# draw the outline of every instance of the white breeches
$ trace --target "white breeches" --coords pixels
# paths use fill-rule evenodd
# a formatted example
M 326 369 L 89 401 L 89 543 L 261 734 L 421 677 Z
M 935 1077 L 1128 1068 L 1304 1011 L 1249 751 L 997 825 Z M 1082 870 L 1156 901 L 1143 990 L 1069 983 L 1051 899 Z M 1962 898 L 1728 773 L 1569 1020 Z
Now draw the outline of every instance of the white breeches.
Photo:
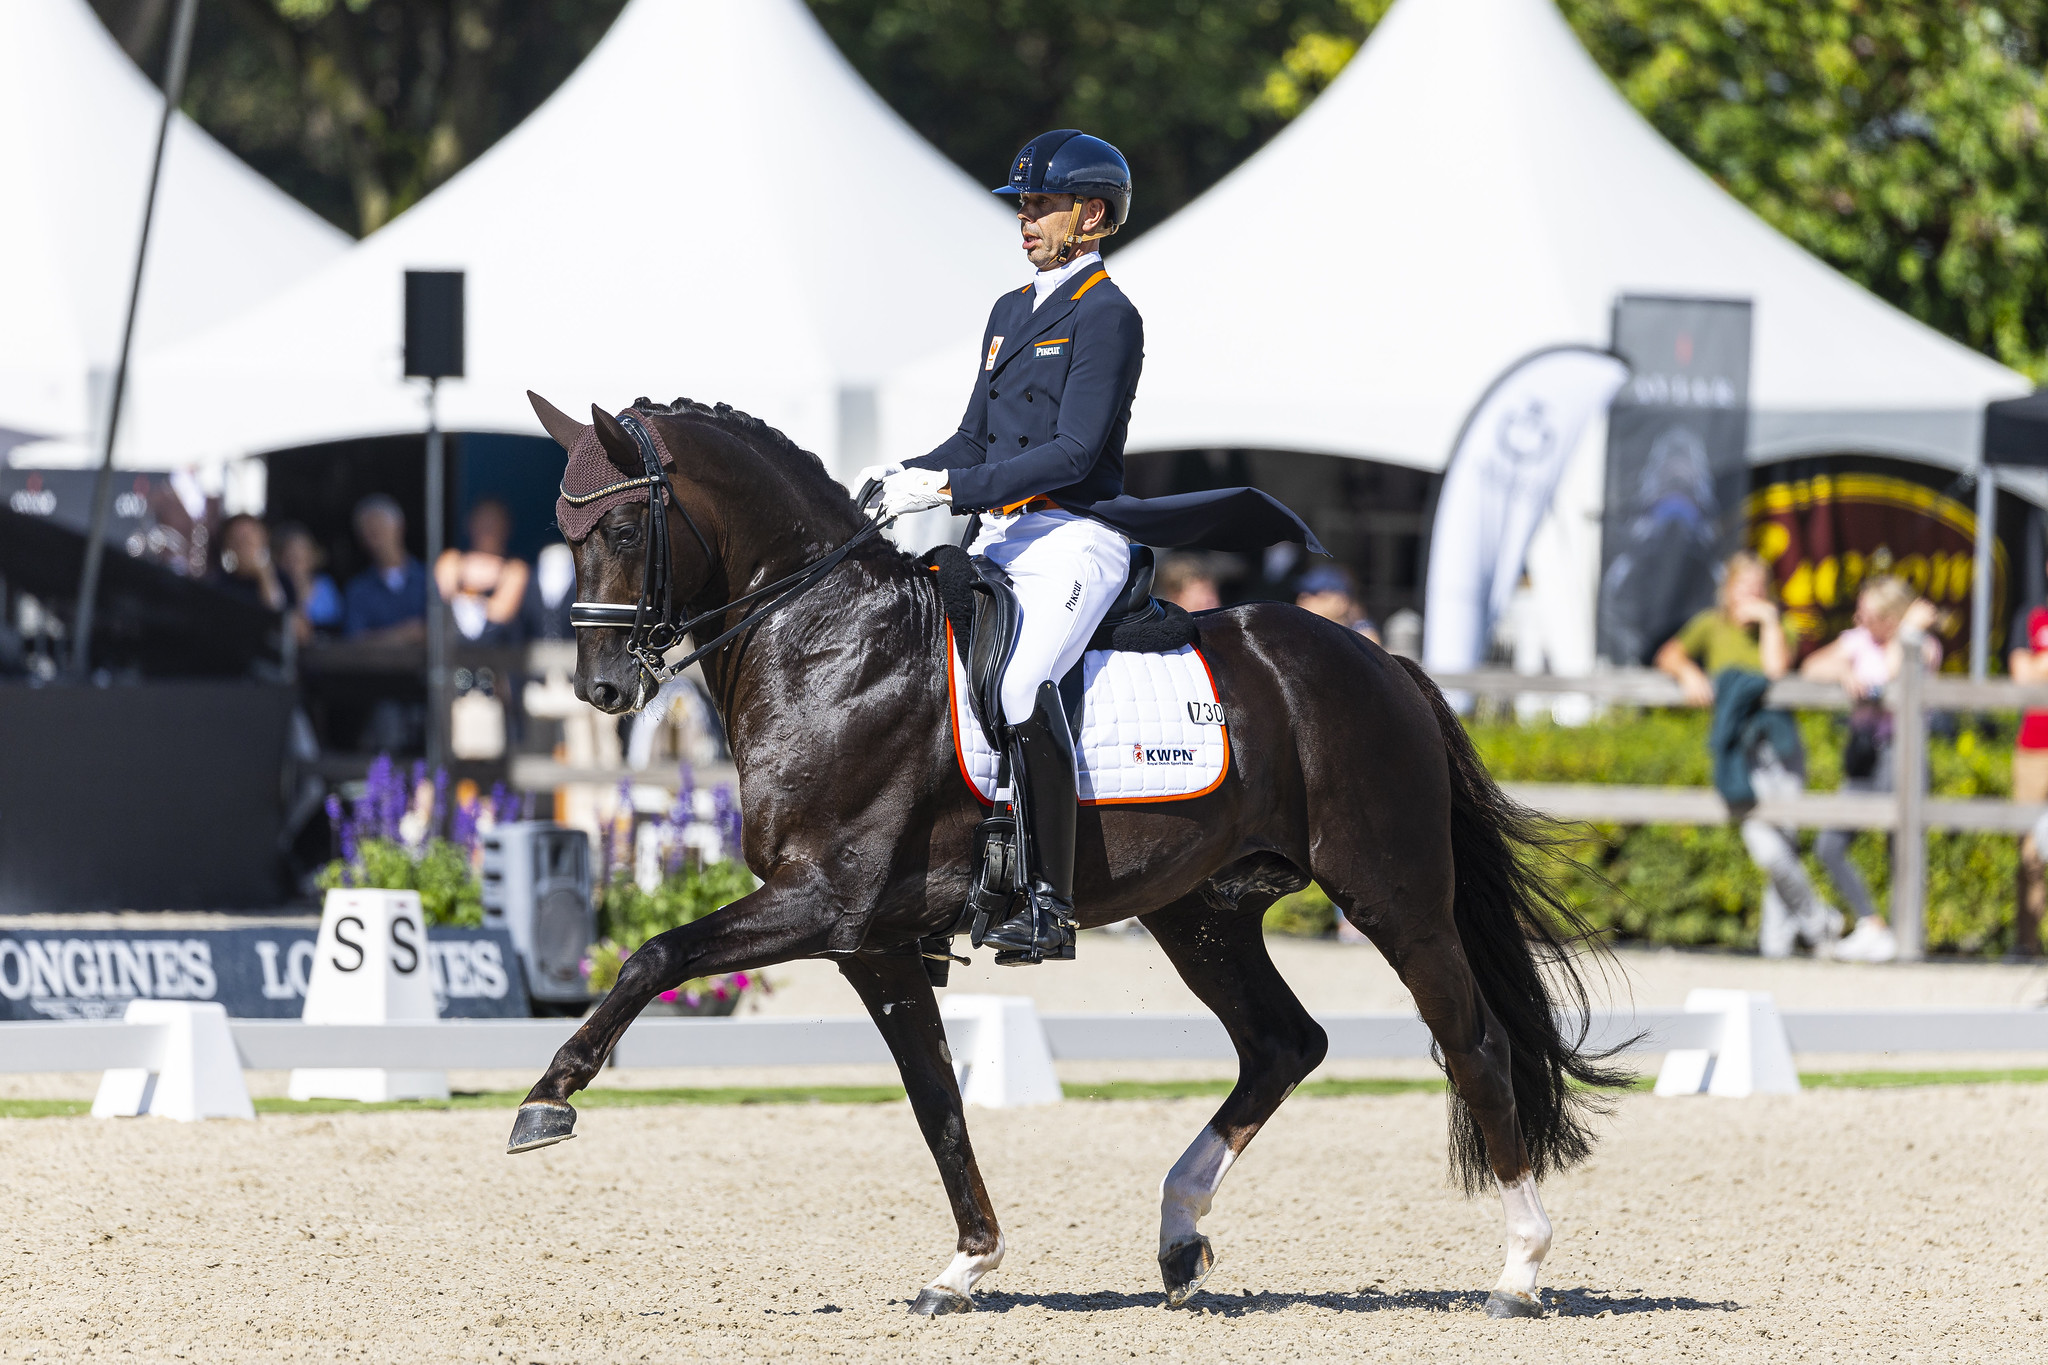
M 1127 580 L 1130 542 L 1121 534 L 1100 522 L 1056 510 L 1005 517 L 985 516 L 969 553 L 986 556 L 1010 573 L 1023 615 L 1017 646 L 1001 686 L 1001 703 L 1007 723 L 1018 724 L 1030 716 L 1039 686 L 1048 679 L 1056 682 L 1081 659 L 1088 641 Z

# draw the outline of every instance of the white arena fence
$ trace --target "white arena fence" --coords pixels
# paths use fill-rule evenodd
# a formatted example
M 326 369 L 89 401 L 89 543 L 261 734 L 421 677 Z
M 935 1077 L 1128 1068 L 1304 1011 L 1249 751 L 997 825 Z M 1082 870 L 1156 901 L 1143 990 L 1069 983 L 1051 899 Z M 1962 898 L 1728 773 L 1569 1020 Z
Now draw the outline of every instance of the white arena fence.
M 462 1020 L 416 1023 L 308 1024 L 295 1021 L 228 1019 L 218 1005 L 142 1001 L 153 1020 L 0 1023 L 0 1073 L 108 1071 L 97 1113 L 153 1112 L 141 1077 L 211 1075 L 240 1099 L 208 1110 L 205 1101 L 161 1102 L 153 1109 L 173 1117 L 248 1111 L 239 1071 L 299 1068 L 485 1069 L 542 1072 L 577 1020 Z M 1709 1092 L 1726 1096 L 1797 1091 L 1794 1053 L 2048 1052 L 2048 1009 L 1937 1009 L 1778 1012 L 1767 993 L 1695 990 L 1682 1011 L 1594 1012 L 1589 1045 L 1665 1056 L 1658 1094 Z M 952 996 L 945 1005 L 948 1040 L 968 1102 L 993 1107 L 1058 1100 L 1052 1061 L 1231 1061 L 1237 1056 L 1221 1023 L 1206 1014 L 1035 1013 L 1027 996 Z M 641 1019 L 629 1029 L 613 1054 L 616 1065 L 638 1068 L 745 1068 L 889 1063 L 891 1055 L 870 1019 L 851 1016 L 804 1019 Z M 1319 1014 L 1333 1060 L 1429 1058 L 1429 1032 L 1413 1013 Z M 107 1099 L 115 1075 L 133 1077 L 125 1108 Z

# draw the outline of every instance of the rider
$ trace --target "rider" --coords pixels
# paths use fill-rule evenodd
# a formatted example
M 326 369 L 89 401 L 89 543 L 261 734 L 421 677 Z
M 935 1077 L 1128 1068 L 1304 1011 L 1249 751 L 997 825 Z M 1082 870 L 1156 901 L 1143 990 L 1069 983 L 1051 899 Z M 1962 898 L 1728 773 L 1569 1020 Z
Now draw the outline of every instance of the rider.
M 1004 964 L 1073 957 L 1072 887 L 1076 813 L 1074 747 L 1055 683 L 1074 666 L 1128 577 L 1131 542 L 1121 531 L 1087 513 L 1123 492 L 1123 447 L 1142 362 L 1143 329 L 1139 313 L 1109 276 L 1095 243 L 1117 231 L 1128 215 L 1132 176 L 1123 155 L 1103 140 L 1069 128 L 1043 134 L 1019 151 L 1008 182 L 993 192 L 1014 199 L 1024 252 L 1038 273 L 1031 282 L 997 300 L 985 334 L 977 377 L 961 428 L 926 456 L 863 473 L 883 476 L 882 517 L 942 506 L 979 515 L 979 530 L 968 549 L 1008 572 L 1023 616 L 1000 692 L 1014 787 L 1025 796 L 1027 886 L 1016 914 L 983 936 Z

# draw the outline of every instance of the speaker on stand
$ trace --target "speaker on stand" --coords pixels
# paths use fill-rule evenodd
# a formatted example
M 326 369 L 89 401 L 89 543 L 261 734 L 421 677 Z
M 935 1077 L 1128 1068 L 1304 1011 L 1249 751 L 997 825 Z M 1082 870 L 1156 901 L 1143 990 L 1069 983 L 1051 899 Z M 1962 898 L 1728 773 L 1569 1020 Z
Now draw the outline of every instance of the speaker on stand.
M 590 845 L 586 832 L 545 821 L 520 821 L 500 825 L 485 836 L 482 873 L 485 928 L 506 930 L 521 958 L 536 1014 L 579 1014 L 591 999 L 580 965 L 598 935 L 592 897 Z

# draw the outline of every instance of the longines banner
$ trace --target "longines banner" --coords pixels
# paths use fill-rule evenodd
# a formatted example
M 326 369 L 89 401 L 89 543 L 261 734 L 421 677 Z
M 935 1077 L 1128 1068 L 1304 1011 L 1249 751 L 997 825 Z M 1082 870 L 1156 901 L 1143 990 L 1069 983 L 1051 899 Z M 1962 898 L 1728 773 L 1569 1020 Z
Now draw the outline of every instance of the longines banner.
M 1951 472 L 1865 456 L 1789 461 L 1758 471 L 1759 486 L 1746 499 L 1750 544 L 1771 566 L 1786 619 L 1797 633 L 1796 655 L 1802 657 L 1852 625 L 1858 589 L 1868 579 L 1887 574 L 1897 576 L 1939 607 L 1935 629 L 1945 649 L 1944 669 L 1967 669 L 1976 518 L 1973 493 L 1955 486 Z M 2002 651 L 2010 601 L 2006 536 L 2018 542 L 2023 520 L 2001 500 L 2001 534 L 1994 548 L 1991 657 Z
M 118 1019 L 132 999 L 143 998 L 221 1002 L 234 1017 L 299 1018 L 318 936 L 313 928 L 268 927 L 218 930 L 0 930 L 0 1019 Z M 480 929 L 436 929 L 429 932 L 429 958 L 437 1004 L 443 1017 L 524 1017 L 530 1012 L 520 961 L 506 932 Z
M 1633 372 L 1609 409 L 1607 466 L 1597 633 L 1599 656 L 1618 664 L 1643 664 L 1691 615 L 1714 603 L 1716 565 L 1743 544 L 1742 499 L 1750 486 L 1746 458 L 1752 308 L 1747 301 L 1622 297 L 1614 308 L 1613 347 Z

